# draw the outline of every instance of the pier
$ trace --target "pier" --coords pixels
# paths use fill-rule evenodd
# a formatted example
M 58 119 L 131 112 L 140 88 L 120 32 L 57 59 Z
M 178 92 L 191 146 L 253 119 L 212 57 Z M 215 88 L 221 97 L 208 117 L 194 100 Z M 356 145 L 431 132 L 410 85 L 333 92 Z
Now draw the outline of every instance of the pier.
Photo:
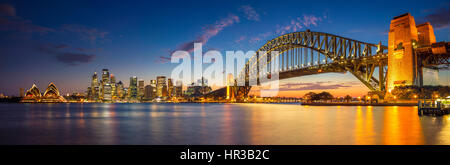
M 426 115 L 441 116 L 446 114 L 450 114 L 450 106 L 446 104 L 446 100 L 442 100 L 438 99 L 439 100 L 419 100 L 418 103 L 418 113 L 421 117 L 421 115 Z

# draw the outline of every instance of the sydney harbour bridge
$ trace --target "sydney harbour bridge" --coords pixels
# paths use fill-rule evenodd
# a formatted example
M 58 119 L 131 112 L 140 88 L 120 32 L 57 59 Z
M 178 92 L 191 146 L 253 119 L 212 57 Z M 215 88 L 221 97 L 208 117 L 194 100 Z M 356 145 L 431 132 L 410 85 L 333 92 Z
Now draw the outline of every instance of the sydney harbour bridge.
M 367 87 L 372 91 L 388 92 L 396 86 L 412 85 L 423 86 L 423 68 L 427 68 L 436 70 L 443 69 L 449 69 L 450 63 L 450 46 L 449 42 L 436 42 L 435 36 L 432 26 L 428 23 L 421 24 L 416 26 L 414 19 L 409 13 L 395 17 L 391 22 L 389 33 L 388 46 L 382 45 L 381 42 L 377 44 L 373 44 L 322 32 L 305 31 L 286 34 L 275 38 L 266 43 L 249 59 L 244 68 L 236 78 L 245 79 L 245 84 L 240 86 L 235 83 L 229 86 L 219 89 L 207 94 L 209 96 L 225 96 L 229 99 L 241 99 L 246 98 L 251 88 L 250 81 L 256 81 L 260 86 L 260 75 L 268 76 L 262 73 L 277 72 L 279 80 L 308 75 L 337 72 L 342 73 L 349 72 L 353 75 Z M 270 68 L 274 58 L 278 60 L 276 65 L 277 71 Z M 268 70 L 260 70 L 258 66 L 267 66 Z

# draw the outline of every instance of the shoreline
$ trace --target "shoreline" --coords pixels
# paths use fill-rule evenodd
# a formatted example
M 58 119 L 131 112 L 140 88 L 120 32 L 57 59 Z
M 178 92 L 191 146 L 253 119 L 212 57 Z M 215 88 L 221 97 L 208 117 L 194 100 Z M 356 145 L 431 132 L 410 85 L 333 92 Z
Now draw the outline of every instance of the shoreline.
M 176 102 L 178 103 L 170 102 L 154 102 L 132 103 L 106 103 L 84 102 L 79 102 L 81 103 L 73 102 L 49 103 L 36 102 L 36 103 L 11 102 L 10 102 L 0 102 L 2 104 L 149 104 L 147 103 L 156 104 L 182 104 L 180 103 L 189 104 L 294 104 L 310 106 L 417 106 L 417 103 L 371 103 L 373 104 L 367 103 L 312 103 L 290 102 L 283 102 L 279 103 L 269 102 L 220 102 Z
M 315 106 L 417 106 L 418 103 L 302 103 L 302 105 Z

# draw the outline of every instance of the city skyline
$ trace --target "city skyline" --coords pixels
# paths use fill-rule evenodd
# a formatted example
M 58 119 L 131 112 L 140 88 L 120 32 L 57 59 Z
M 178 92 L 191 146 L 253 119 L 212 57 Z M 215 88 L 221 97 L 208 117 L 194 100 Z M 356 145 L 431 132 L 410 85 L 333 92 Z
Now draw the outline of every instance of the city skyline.
M 336 34 L 366 42 L 387 44 L 389 24 L 390 19 L 406 12 L 412 13 L 418 23 L 429 21 L 434 27 L 437 41 L 449 41 L 449 24 L 445 16 L 449 11 L 449 3 L 444 1 L 435 1 L 435 3 L 412 2 L 401 6 L 394 5 L 374 15 L 372 11 L 382 6 L 383 2 L 368 2 L 348 5 L 352 8 L 358 8 L 358 14 L 349 19 L 350 11 L 344 11 L 344 5 L 329 1 L 330 6 L 311 3 L 308 7 L 297 5 L 302 2 L 287 1 L 284 5 L 236 1 L 229 4 L 222 2 L 178 2 L 187 4 L 185 8 L 175 7 L 164 1 L 123 4 L 95 2 L 85 6 L 86 2 L 72 2 L 61 4 L 52 1 L 36 2 L 10 1 L 1 1 L 1 14 L 0 33 L 7 37 L 0 39 L 2 56 L 0 74 L 5 78 L 0 81 L 0 92 L 9 95 L 19 95 L 19 88 L 26 88 L 35 83 L 41 90 L 50 82 L 55 82 L 63 93 L 84 92 L 90 84 L 88 81 L 94 72 L 104 68 L 109 68 L 123 84 L 129 84 L 128 78 L 134 76 L 142 78 L 146 83 L 160 75 L 169 76 L 171 70 L 176 64 L 166 63 L 173 50 L 191 50 L 191 40 L 204 43 L 204 52 L 211 50 L 225 51 L 230 50 L 256 50 L 267 41 L 282 34 L 309 29 Z M 280 90 L 280 96 L 304 96 L 300 93 L 326 90 L 338 96 L 349 94 L 353 96 L 363 95 L 369 91 L 366 87 L 350 74 L 329 73 L 331 74 L 306 76 L 281 81 L 283 85 L 295 83 L 303 88 Z M 59 10 L 70 10 L 74 13 L 78 13 L 82 16 L 66 15 Z M 448 71 L 443 71 L 442 82 L 448 83 Z M 33 3 L 44 3 L 43 8 L 35 9 Z M 269 10 L 270 5 L 290 10 Z M 86 8 L 83 14 L 76 9 Z M 74 9 L 69 9 L 71 5 L 75 5 Z M 134 12 L 127 13 L 131 8 Z

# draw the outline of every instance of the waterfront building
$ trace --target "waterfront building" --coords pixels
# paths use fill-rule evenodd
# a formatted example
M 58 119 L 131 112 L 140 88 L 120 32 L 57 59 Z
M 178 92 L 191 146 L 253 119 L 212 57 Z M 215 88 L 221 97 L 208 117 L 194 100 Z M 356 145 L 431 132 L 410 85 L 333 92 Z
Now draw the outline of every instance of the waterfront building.
M 156 86 L 157 90 L 157 97 L 166 97 L 167 95 L 167 89 L 165 76 L 158 76 L 157 78 L 157 82 Z
M 153 90 L 152 93 L 153 97 L 156 97 L 157 95 L 156 80 L 151 80 L 150 82 L 150 86 L 151 85 Z
M 143 98 L 144 96 L 144 88 L 145 88 L 144 84 L 144 80 L 140 79 L 139 81 L 138 79 L 138 98 L 139 100 Z
M 119 100 L 121 100 L 125 99 L 125 96 L 127 95 L 125 95 L 123 83 L 120 81 L 116 84 L 117 96 Z
M 168 98 L 173 97 L 174 88 L 173 83 L 171 78 L 168 78 L 168 95 L 166 96 L 170 97 Z
M 128 93 L 129 88 L 125 87 L 123 89 L 123 94 L 124 100 L 130 99 L 129 98 L 129 91 Z
M 182 97 L 183 93 L 182 89 L 183 89 L 182 81 L 180 80 L 176 82 L 175 93 L 175 97 Z
M 137 77 L 135 76 L 131 77 L 130 78 L 130 83 L 128 91 L 128 96 L 130 101 L 137 101 L 137 95 L 138 97 L 137 88 Z
M 61 96 L 60 95 L 59 91 L 55 85 L 54 85 L 52 81 L 48 86 L 41 100 L 41 102 L 48 102 L 52 103 L 57 102 L 66 102 L 66 100 Z
M 40 91 L 34 83 L 30 89 L 26 91 L 25 95 L 22 99 L 21 102 L 39 102 L 41 97 L 41 95 Z
M 59 91 L 52 81 L 48 86 L 46 90 L 42 96 L 40 92 L 40 91 L 34 83 L 31 88 L 26 92 L 24 97 L 22 98 L 21 102 L 48 102 L 46 103 L 53 102 L 66 102 L 66 100 L 60 95 Z
M 153 92 L 154 91 L 154 87 L 151 85 L 146 85 L 145 87 L 144 94 L 144 98 L 142 99 L 147 100 L 152 100 L 155 96 Z
M 99 97 L 100 88 L 98 80 L 97 72 L 94 72 L 94 75 L 92 76 L 91 85 L 91 94 L 89 98 L 88 96 L 89 100 L 95 101 L 98 101 Z
M 102 72 L 101 88 L 101 99 L 103 100 L 104 95 L 105 91 L 104 92 L 105 85 L 110 83 L 110 74 L 108 69 L 103 69 Z
M 112 101 L 118 100 L 116 99 L 118 98 L 117 95 L 116 78 L 115 77 L 112 73 L 110 79 L 111 91 L 111 95 Z
M 103 86 L 103 102 L 111 102 L 112 100 L 112 88 L 111 84 L 107 83 Z

